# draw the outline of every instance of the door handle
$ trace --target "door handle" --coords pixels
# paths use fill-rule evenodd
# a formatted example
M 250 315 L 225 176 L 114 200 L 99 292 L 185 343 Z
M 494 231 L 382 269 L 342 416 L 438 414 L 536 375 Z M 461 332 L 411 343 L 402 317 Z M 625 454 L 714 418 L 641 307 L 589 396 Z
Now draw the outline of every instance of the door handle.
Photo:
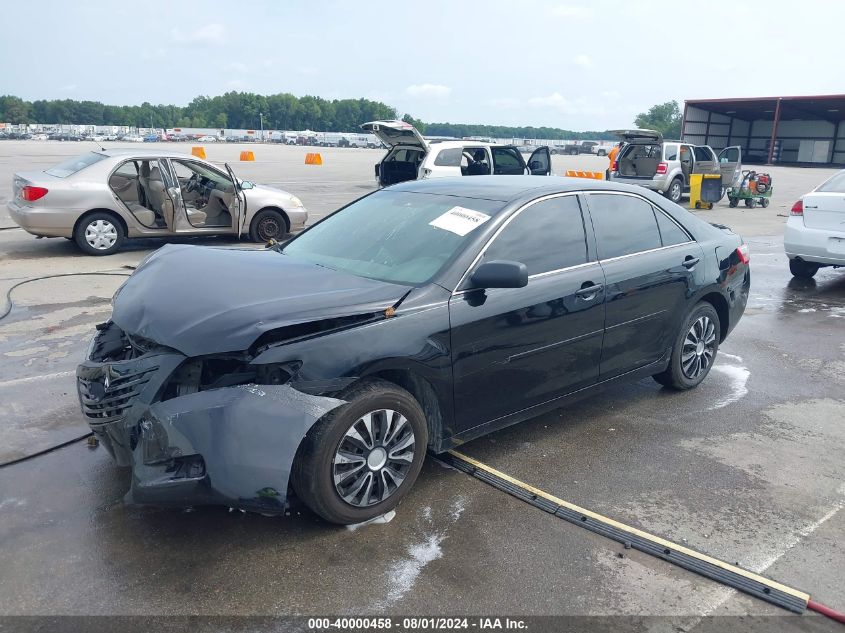
M 691 269 L 700 262 L 700 258 L 694 257 L 687 257 L 682 264 L 686 269 Z
M 581 288 L 574 293 L 577 297 L 582 298 L 586 300 L 592 300 L 603 288 L 603 284 L 591 284 Z

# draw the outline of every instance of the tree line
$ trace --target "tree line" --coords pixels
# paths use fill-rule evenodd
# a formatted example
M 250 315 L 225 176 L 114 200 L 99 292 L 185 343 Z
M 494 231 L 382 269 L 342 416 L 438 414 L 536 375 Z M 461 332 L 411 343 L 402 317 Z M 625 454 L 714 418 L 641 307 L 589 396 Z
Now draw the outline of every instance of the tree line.
M 317 131 L 348 132 L 357 130 L 361 123 L 374 120 L 398 118 L 396 109 L 383 103 L 366 99 L 341 99 L 329 100 L 312 96 L 297 97 L 291 94 L 262 95 L 245 92 L 229 92 L 216 97 L 198 96 L 186 106 L 144 104 L 133 106 L 115 106 L 93 101 L 80 101 L 69 99 L 27 101 L 15 96 L 0 96 L 0 122 L 15 124 L 35 123 L 46 124 L 77 124 L 169 128 L 182 127 L 246 129 L 259 129 L 261 112 L 265 129 L 300 130 L 309 129 Z M 592 139 L 614 138 L 605 132 L 577 132 L 551 127 L 522 127 L 443 123 L 425 123 L 405 114 L 404 120 L 412 123 L 422 132 L 429 135 L 454 137 L 481 136 L 501 138 Z
M 329 100 L 313 96 L 298 97 L 287 93 L 268 95 L 232 91 L 216 97 L 198 96 L 186 106 L 142 104 L 138 106 L 115 106 L 93 101 L 80 101 L 68 99 L 27 101 L 15 96 L 0 96 L 0 123 L 77 124 L 169 128 L 181 127 L 247 129 L 259 129 L 262 116 L 265 129 L 298 130 L 310 129 L 315 131 L 348 132 L 357 130 L 361 123 L 374 120 L 398 118 L 396 109 L 383 103 L 366 99 L 341 99 Z M 606 131 L 578 132 L 554 127 L 512 126 L 447 123 L 426 123 L 407 114 L 402 118 L 428 136 L 469 137 L 613 140 L 615 136 Z M 680 126 L 680 114 L 677 102 L 667 102 L 639 115 L 637 125 L 651 125 L 663 132 L 678 133 Z

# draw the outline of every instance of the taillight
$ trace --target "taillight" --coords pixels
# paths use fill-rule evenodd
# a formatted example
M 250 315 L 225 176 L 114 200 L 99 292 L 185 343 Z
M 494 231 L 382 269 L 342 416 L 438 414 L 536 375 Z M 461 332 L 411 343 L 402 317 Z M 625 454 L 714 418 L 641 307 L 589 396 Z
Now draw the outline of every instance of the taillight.
M 735 250 L 741 263 L 746 264 L 750 264 L 750 252 L 747 244 L 743 243 Z
M 666 162 L 663 162 L 659 163 L 656 170 L 656 174 L 666 174 L 668 169 L 668 165 Z
M 800 198 L 792 207 L 789 213 L 794 216 L 803 216 L 803 202 Z
M 617 172 L 618 170 L 618 164 L 617 160 L 613 160 L 611 166 L 610 170 L 614 172 Z
M 30 186 L 24 186 L 21 192 L 21 196 L 23 200 L 28 201 L 35 201 L 43 197 L 48 193 L 48 189 L 42 187 Z

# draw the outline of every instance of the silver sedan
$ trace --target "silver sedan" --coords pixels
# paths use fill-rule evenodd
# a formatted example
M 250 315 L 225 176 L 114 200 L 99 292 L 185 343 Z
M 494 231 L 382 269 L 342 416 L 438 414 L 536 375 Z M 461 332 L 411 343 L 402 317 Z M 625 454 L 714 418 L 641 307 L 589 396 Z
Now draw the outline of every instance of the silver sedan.
M 279 239 L 289 232 L 304 227 L 308 214 L 300 199 L 286 191 L 236 178 L 228 164 L 222 169 L 206 161 L 182 153 L 137 149 L 110 149 L 82 154 L 43 171 L 21 172 L 14 175 L 12 200 L 7 205 L 12 219 L 25 230 L 36 236 L 65 237 L 74 240 L 84 252 L 93 255 L 106 255 L 116 252 L 125 238 L 226 234 L 246 236 L 259 243 Z

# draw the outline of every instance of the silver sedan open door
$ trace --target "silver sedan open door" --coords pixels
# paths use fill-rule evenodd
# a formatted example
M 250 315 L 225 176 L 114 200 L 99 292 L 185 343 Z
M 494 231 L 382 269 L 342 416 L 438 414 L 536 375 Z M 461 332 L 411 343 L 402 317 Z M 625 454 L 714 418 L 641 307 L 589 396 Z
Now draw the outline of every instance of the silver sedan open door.
M 233 219 L 233 227 L 235 227 L 239 238 L 243 233 L 245 228 L 246 212 L 246 199 L 239 181 L 228 163 L 224 163 L 233 187 L 233 199 L 229 209 Z

